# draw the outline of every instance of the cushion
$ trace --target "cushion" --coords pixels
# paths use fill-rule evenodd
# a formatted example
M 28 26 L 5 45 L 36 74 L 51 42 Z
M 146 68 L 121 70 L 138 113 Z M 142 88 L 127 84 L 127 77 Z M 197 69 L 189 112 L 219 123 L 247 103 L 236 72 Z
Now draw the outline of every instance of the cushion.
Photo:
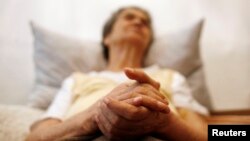
M 181 30 L 174 33 L 171 33 L 163 35 L 157 38 L 156 39 L 149 51 L 149 52 L 145 61 L 145 65 L 147 66 L 156 63 L 162 67 L 167 67 L 178 71 L 184 75 L 187 76 L 190 74 L 199 67 L 201 66 L 201 62 L 199 54 L 199 41 L 203 23 L 203 21 L 201 21 L 197 23 L 186 29 Z
M 206 86 L 206 82 L 203 70 L 201 57 L 200 54 L 200 39 L 204 22 L 204 20 L 200 20 L 192 25 L 188 26 L 185 28 L 175 32 L 166 34 L 161 36 L 157 38 L 150 49 L 148 54 L 145 60 L 145 65 L 148 66 L 157 63 L 161 67 L 165 67 L 173 69 L 178 71 L 185 76 L 194 96 L 197 101 L 209 109 L 211 109 L 212 105 L 208 90 Z
M 31 25 L 34 37 L 34 51 L 35 77 L 35 85 L 33 90 L 29 98 L 28 105 L 35 108 L 46 109 L 51 102 L 60 87 L 63 80 L 70 75 L 73 71 L 80 71 L 87 72 L 91 70 L 99 70 L 103 69 L 105 65 L 105 61 L 101 53 L 100 43 L 88 41 L 82 41 L 65 36 L 48 30 L 37 25 L 38 24 L 31 23 Z
M 87 72 L 91 70 L 101 70 L 105 68 L 106 63 L 102 53 L 101 43 L 97 42 L 85 41 L 68 37 L 48 30 L 34 23 L 31 23 L 31 27 L 34 35 L 34 58 L 36 77 L 35 85 L 33 91 L 30 96 L 29 105 L 37 108 L 46 109 L 49 105 L 60 87 L 63 80 L 75 71 L 80 71 Z M 145 59 L 144 65 L 148 66 L 156 63 L 163 67 L 174 69 L 180 72 L 187 78 L 195 97 L 199 102 L 207 107 L 211 106 L 207 92 L 202 69 L 202 62 L 199 53 L 199 41 L 202 29 L 203 20 L 201 20 L 184 29 L 158 37 L 156 38 Z

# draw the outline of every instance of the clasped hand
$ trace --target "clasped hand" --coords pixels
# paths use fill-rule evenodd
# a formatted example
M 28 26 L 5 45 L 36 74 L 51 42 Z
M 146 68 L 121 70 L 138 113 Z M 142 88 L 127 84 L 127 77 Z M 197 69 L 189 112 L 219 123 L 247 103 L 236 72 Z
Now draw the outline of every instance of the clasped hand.
M 137 69 L 128 69 L 128 68 L 124 71 L 128 78 L 137 81 L 128 83 L 123 83 L 118 86 L 111 91 L 108 95 L 98 102 L 98 110 L 94 118 L 96 123 L 101 131 L 105 136 L 111 140 L 125 140 L 133 138 L 134 139 L 141 136 L 156 132 L 168 125 L 167 115 L 169 114 L 170 110 L 168 106 L 168 102 L 165 98 L 159 91 L 160 84 L 155 81 L 142 71 Z

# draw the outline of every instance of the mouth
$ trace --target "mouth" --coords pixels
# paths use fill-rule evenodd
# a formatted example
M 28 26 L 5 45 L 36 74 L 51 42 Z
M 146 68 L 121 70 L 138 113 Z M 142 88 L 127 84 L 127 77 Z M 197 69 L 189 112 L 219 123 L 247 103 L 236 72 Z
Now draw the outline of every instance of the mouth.
M 142 36 L 143 36 L 143 33 L 141 29 L 136 27 L 131 27 L 127 29 L 129 30 L 127 31 L 131 31 Z
M 141 32 L 141 29 L 137 27 L 132 26 L 134 27 L 130 27 L 129 30 L 136 31 L 137 32 Z

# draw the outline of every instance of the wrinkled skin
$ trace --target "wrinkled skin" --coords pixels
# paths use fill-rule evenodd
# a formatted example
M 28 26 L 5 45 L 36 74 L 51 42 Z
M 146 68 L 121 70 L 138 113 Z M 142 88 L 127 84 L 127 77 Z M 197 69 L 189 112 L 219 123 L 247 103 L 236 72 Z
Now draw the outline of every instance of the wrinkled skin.
M 95 120 L 99 128 L 105 136 L 112 140 L 124 140 L 139 137 L 151 133 L 155 132 L 159 129 L 163 127 L 167 126 L 167 116 L 170 111 L 166 99 L 162 96 L 158 90 L 159 88 L 159 83 L 158 83 L 146 75 L 143 71 L 139 70 L 131 69 L 125 69 L 125 73 L 129 78 L 137 81 L 138 82 L 123 83 L 114 89 L 105 97 L 99 101 L 98 106 L 98 111 L 95 116 Z

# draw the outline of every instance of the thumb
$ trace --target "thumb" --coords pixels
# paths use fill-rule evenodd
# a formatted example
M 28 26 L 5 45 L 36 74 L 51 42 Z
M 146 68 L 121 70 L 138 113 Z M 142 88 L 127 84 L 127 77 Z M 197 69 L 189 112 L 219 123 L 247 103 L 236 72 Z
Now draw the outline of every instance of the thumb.
M 140 69 L 126 68 L 125 67 L 124 71 L 127 77 L 133 80 L 135 80 L 140 83 L 147 83 L 153 86 L 154 88 L 159 89 L 160 85 L 159 83 L 148 76 L 145 72 Z

